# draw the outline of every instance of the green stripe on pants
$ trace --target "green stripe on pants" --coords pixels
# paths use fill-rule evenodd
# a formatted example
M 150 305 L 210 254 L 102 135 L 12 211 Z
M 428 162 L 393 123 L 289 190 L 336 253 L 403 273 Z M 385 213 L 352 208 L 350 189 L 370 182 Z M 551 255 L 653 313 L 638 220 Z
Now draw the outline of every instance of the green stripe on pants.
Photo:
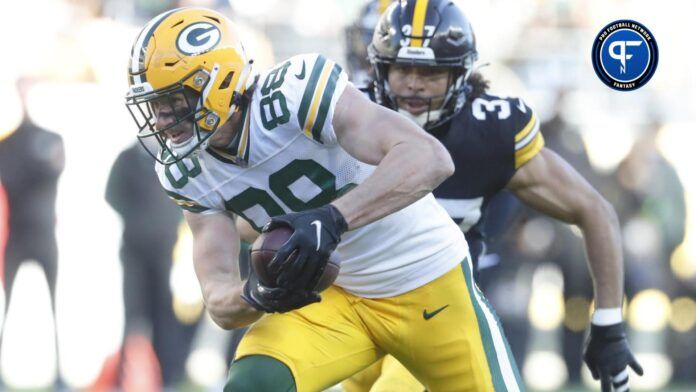
M 469 259 L 467 258 L 460 265 L 462 269 L 467 287 L 477 318 L 480 333 L 492 379 L 493 384 L 496 391 L 519 391 L 524 390 L 516 363 L 510 353 L 510 349 L 497 317 L 485 298 L 473 281 Z M 496 347 L 494 335 L 499 335 L 502 341 L 502 347 Z M 493 320 L 491 320 L 485 315 L 487 311 Z M 504 363 L 500 362 L 501 356 Z M 501 346 L 500 339 L 498 346 Z

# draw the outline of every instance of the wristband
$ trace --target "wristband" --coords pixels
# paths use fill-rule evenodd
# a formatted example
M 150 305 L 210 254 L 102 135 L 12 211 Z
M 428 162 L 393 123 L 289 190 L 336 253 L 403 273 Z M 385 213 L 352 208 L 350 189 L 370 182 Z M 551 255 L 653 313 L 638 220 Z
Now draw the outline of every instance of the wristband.
M 622 315 L 622 308 L 605 308 L 601 309 L 595 309 L 592 316 L 592 324 L 598 326 L 605 326 L 622 323 L 623 320 Z

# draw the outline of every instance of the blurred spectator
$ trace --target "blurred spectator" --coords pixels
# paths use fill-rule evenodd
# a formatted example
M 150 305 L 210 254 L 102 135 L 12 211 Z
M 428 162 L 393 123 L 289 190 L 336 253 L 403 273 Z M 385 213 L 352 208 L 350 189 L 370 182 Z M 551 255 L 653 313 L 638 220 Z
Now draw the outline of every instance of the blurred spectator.
M 221 11 L 229 7 L 229 1 L 225 0 L 103 0 L 101 7 L 101 12 L 106 16 L 136 24 L 137 25 L 152 18 L 161 13 L 171 9 L 182 7 L 202 7 L 215 9 Z
M 58 342 L 56 330 L 55 301 L 58 255 L 55 233 L 57 183 L 64 166 L 64 150 L 62 138 L 58 135 L 35 125 L 25 112 L 23 121 L 15 132 L 0 141 L 0 170 L 7 197 L 7 204 L 9 211 L 9 229 L 2 267 L 3 286 L 6 298 L 4 313 L 6 317 L 11 302 L 12 290 L 17 272 L 23 263 L 29 261 L 36 261 L 42 268 L 48 283 L 53 318 L 56 355 L 56 368 L 59 376 L 56 381 L 57 388 L 61 388 L 63 383 L 60 376 L 60 367 L 58 363 Z M 23 107 L 26 108 L 26 94 L 32 83 L 30 79 L 20 79 L 17 84 Z M 0 332 L 0 340 L 4 337 Z
M 647 289 L 656 289 L 672 298 L 689 295 L 693 298 L 694 293 L 679 282 L 671 271 L 669 262 L 674 251 L 684 239 L 686 210 L 683 186 L 676 171 L 658 149 L 657 144 L 661 123 L 651 123 L 646 131 L 634 144 L 629 154 L 619 165 L 610 183 L 620 190 L 614 192 L 614 204 L 622 222 L 627 274 L 626 291 L 629 300 L 636 298 L 636 294 Z M 641 326 L 635 326 L 642 337 L 640 350 L 671 356 L 675 381 L 694 381 L 693 362 L 696 358 L 696 348 L 692 345 L 696 330 L 689 333 L 670 333 L 668 323 L 662 329 L 645 331 Z M 650 308 L 651 313 L 658 317 L 661 312 Z
M 106 200 L 122 218 L 124 224 L 121 251 L 121 258 L 123 269 L 123 291 L 125 311 L 124 341 L 119 360 L 110 359 L 98 384 L 110 388 L 119 386 L 126 390 L 139 390 L 156 388 L 160 385 L 166 388 L 173 387 L 184 381 L 185 367 L 196 325 L 186 325 L 177 320 L 174 312 L 170 281 L 174 246 L 177 240 L 178 228 L 182 220 L 180 209 L 171 202 L 159 186 L 153 166 L 153 160 L 138 143 L 134 143 L 119 155 L 112 167 L 106 191 Z
M 369 83 L 373 80 L 373 71 L 368 59 L 367 47 L 372 40 L 374 30 L 381 15 L 387 7 L 394 0 L 371 0 L 361 7 L 358 16 L 352 24 L 345 28 L 346 62 L 348 73 L 352 82 L 359 86 L 365 85 Z
M 5 248 L 6 246 L 9 228 L 9 208 L 7 198 L 7 196 L 0 177 L 0 273 L 4 272 L 2 266 L 4 266 Z M 4 277 L 0 275 L 0 279 L 4 281 Z
M 169 9 L 175 8 L 176 0 L 103 0 L 102 7 L 102 11 L 104 16 L 110 17 L 118 20 L 127 21 L 134 24 L 139 24 L 139 22 L 147 20 Z
M 565 114 L 568 109 L 568 93 L 565 89 L 561 88 L 556 95 L 556 98 L 552 107 L 552 113 L 548 120 L 542 123 L 545 140 L 550 148 L 560 155 L 592 184 L 596 186 L 600 185 L 600 176 L 593 168 L 588 157 L 584 142 L 578 128 L 567 120 Z
M 669 268 L 669 260 L 674 250 L 684 239 L 686 211 L 683 186 L 674 168 L 662 155 L 657 146 L 656 140 L 660 129 L 660 124 L 650 124 L 646 133 L 637 140 L 627 157 L 620 163 L 611 183 L 621 187 L 621 192 L 616 192 L 612 201 L 622 222 L 627 272 L 631 278 L 627 283 L 626 291 L 629 297 L 640 290 L 648 288 L 662 288 L 673 285 Z

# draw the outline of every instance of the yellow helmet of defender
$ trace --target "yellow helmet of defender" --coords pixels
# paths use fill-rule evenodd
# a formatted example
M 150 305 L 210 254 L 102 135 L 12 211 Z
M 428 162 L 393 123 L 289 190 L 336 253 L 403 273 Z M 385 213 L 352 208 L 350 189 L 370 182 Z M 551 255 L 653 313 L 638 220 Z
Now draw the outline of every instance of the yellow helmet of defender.
M 156 160 L 165 163 L 177 162 L 200 148 L 206 148 L 208 139 L 221 127 L 240 106 L 251 71 L 252 60 L 247 59 L 241 42 L 230 20 L 218 12 L 202 8 L 179 8 L 162 13 L 147 23 L 138 36 L 132 48 L 128 70 L 129 89 L 126 98 L 126 105 L 139 128 L 138 139 Z M 156 117 L 151 104 L 154 100 L 165 101 L 177 93 L 184 93 L 189 111 L 175 113 L 176 121 L 165 128 L 156 129 Z M 181 146 L 167 141 L 165 131 L 184 121 L 193 122 L 194 135 Z M 154 143 L 144 143 L 145 138 L 155 138 L 162 153 L 153 152 L 149 147 Z

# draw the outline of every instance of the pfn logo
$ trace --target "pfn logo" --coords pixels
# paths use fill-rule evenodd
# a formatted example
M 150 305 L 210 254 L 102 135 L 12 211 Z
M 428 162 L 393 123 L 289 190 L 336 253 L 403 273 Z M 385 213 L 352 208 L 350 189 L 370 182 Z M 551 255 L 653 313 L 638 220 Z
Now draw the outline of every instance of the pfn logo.
M 658 51 L 655 39 L 651 32 L 644 26 L 637 22 L 628 20 L 619 20 L 608 25 L 600 31 L 595 40 L 592 51 L 592 58 L 594 70 L 602 82 L 614 89 L 623 91 L 634 90 L 647 83 L 656 70 L 658 59 Z
M 619 60 L 621 63 L 620 73 L 625 75 L 626 71 L 626 60 L 630 60 L 633 56 L 633 54 L 626 54 L 626 46 L 638 46 L 642 45 L 643 41 L 615 41 L 610 44 L 608 49 L 610 57 L 614 59 Z M 616 49 L 617 46 L 619 48 L 617 53 Z

